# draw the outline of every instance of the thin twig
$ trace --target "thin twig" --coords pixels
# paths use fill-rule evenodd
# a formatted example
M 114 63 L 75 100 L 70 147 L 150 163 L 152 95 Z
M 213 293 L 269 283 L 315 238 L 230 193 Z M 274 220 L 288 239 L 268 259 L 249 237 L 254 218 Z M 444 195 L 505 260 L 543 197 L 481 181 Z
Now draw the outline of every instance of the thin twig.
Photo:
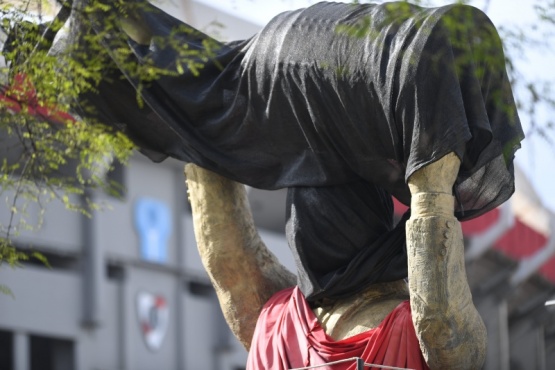
M 21 189 L 22 186 L 24 181 L 24 175 L 31 160 L 32 159 L 28 159 L 25 163 L 25 165 L 23 169 L 22 174 L 19 178 L 17 188 L 12 202 L 12 206 L 10 210 L 10 218 L 6 234 L 6 239 L 10 241 L 10 236 L 11 230 L 13 226 L 14 217 L 16 212 L 13 210 L 16 208 L 16 204 L 19 196 L 22 190 Z

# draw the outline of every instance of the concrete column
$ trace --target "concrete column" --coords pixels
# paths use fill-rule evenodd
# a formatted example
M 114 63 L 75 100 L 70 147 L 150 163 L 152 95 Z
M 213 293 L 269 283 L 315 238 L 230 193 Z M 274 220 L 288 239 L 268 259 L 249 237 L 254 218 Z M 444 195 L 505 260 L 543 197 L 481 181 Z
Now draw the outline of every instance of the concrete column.
M 133 307 L 128 307 L 127 298 L 128 300 L 128 291 L 125 279 L 118 282 L 118 293 L 117 312 L 118 316 L 117 320 L 118 324 L 118 331 L 117 329 L 118 336 L 117 340 L 119 349 L 119 369 L 124 370 L 128 370 L 129 358 L 131 352 L 129 348 L 128 335 L 129 326 L 127 322 L 129 313 L 132 312 Z
M 484 369 L 489 370 L 510 370 L 510 353 L 509 338 L 508 315 L 508 310 L 506 300 L 497 298 L 494 294 L 483 297 L 477 304 L 477 308 L 484 320 L 488 335 L 488 343 L 485 362 Z
M 175 324 L 178 329 L 175 334 L 176 348 L 177 348 L 175 361 L 178 369 L 183 369 L 185 366 L 181 349 L 185 348 L 184 335 L 182 331 L 184 320 L 184 306 L 183 302 L 184 290 L 184 283 L 185 253 L 183 249 L 186 248 L 183 218 L 187 204 L 186 188 L 184 175 L 182 171 L 174 171 L 173 179 L 175 188 L 175 205 L 172 207 L 173 211 L 174 227 L 176 259 L 178 262 L 178 269 L 179 273 L 177 277 L 177 282 L 174 294 L 175 304 Z
M 14 370 L 30 370 L 30 338 L 27 333 L 19 332 L 15 332 L 13 335 L 13 346 Z
M 522 320 L 516 323 L 512 323 L 510 329 L 510 343 L 511 365 L 511 369 L 526 369 L 545 370 L 547 369 L 545 349 L 545 339 L 543 326 L 536 323 L 532 320 Z
M 104 276 L 104 265 L 102 248 L 98 241 L 97 219 L 99 216 L 97 212 L 91 211 L 92 217 L 83 216 L 82 266 L 83 289 L 82 292 L 82 321 L 84 326 L 88 328 L 95 328 L 99 326 L 101 322 L 102 300 L 102 288 Z M 93 203 L 95 199 L 93 190 L 87 189 L 84 197 L 88 197 Z M 84 206 L 87 207 L 86 199 L 83 199 Z

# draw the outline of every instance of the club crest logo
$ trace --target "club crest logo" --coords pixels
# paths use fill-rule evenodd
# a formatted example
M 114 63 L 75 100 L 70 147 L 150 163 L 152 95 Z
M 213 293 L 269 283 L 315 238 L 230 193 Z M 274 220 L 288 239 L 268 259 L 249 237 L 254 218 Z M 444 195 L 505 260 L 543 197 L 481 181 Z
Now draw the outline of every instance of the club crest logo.
M 142 335 L 147 347 L 153 351 L 157 351 L 161 346 L 168 327 L 169 314 L 169 310 L 167 302 L 163 296 L 153 294 L 146 292 L 139 292 L 137 295 L 137 309 L 139 322 Z

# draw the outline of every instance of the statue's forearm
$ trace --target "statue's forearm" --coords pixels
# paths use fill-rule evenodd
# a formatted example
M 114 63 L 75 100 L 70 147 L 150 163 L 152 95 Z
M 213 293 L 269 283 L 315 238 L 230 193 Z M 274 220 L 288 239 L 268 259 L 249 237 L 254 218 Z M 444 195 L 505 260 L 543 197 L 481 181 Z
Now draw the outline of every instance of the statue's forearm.
M 428 364 L 433 369 L 478 369 L 483 365 L 487 340 L 485 328 L 482 320 L 474 306 L 465 271 L 463 238 L 460 224 L 454 216 L 454 199 L 450 194 L 455 175 L 458 170 L 458 158 L 452 154 L 417 172 L 415 177 L 409 179 L 412 194 L 411 209 L 411 218 L 407 223 L 407 249 L 409 265 L 409 286 L 413 320 L 423 353 Z
M 263 305 L 275 292 L 295 284 L 295 276 L 282 266 L 261 240 L 254 225 L 244 186 L 189 163 L 185 168 L 197 244 L 202 261 L 213 283 L 225 317 L 233 332 L 248 350 L 258 316 Z

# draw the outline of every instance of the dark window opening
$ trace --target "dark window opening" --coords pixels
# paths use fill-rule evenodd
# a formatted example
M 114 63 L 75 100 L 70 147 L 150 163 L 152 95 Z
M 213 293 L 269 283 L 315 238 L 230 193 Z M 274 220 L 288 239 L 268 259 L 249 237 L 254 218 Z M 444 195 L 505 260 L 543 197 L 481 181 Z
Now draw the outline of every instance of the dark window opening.
M 213 296 L 215 293 L 214 289 L 211 284 L 197 281 L 190 281 L 186 283 L 187 285 L 188 292 L 195 296 L 208 298 Z
M 13 335 L 11 332 L 0 330 L 0 369 L 13 369 L 14 364 L 13 363 Z
M 35 250 L 43 256 L 39 258 L 31 256 L 28 260 L 20 261 L 23 265 L 27 265 L 47 268 L 52 269 L 74 270 L 78 270 L 79 266 L 77 257 L 72 255 L 66 255 L 45 251 Z M 28 248 L 17 248 L 20 250 L 27 253 L 31 253 L 36 251 Z M 42 257 L 44 257 L 46 261 L 42 260 Z
M 125 270 L 123 266 L 117 264 L 109 263 L 106 267 L 106 275 L 109 280 L 112 280 L 121 282 L 125 280 Z
M 112 166 L 106 175 L 106 179 L 109 185 L 108 193 L 112 196 L 119 199 L 125 199 L 127 192 L 126 181 L 126 170 L 125 165 L 116 160 L 112 164 Z
M 39 336 L 30 336 L 30 351 L 31 363 L 30 370 L 75 370 L 74 345 L 73 341 Z

